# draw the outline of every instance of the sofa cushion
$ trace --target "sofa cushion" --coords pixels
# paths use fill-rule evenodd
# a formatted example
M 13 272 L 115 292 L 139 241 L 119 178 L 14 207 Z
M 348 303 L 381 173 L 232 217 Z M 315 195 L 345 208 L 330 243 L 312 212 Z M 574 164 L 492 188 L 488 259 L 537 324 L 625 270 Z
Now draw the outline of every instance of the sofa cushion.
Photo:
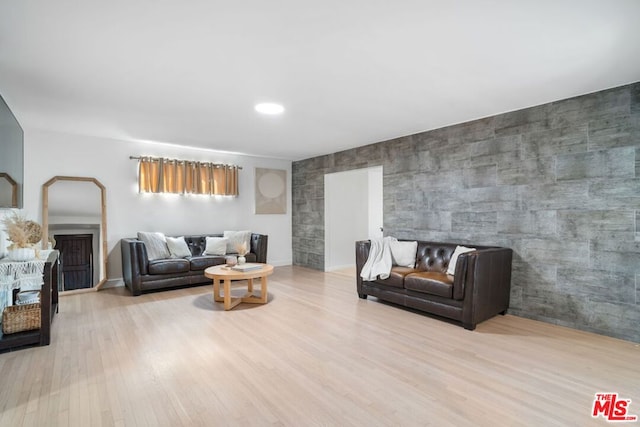
M 452 298 L 453 294 L 453 279 L 443 273 L 435 272 L 416 272 L 407 275 L 404 280 L 404 287 L 409 290 L 440 296 L 448 298 Z
M 203 270 L 209 267 L 217 265 L 225 264 L 226 262 L 224 256 L 195 256 L 187 259 L 190 261 L 190 269 L 193 271 Z
M 190 269 L 190 264 L 188 260 L 184 259 L 164 259 L 160 260 L 155 260 L 149 261 L 149 274 L 166 274 L 188 272 Z
M 245 256 L 246 262 L 257 262 L 257 258 L 255 254 L 253 253 L 247 253 Z
M 416 270 L 408 267 L 394 266 L 391 270 L 389 277 L 386 279 L 380 279 L 376 280 L 377 282 L 385 285 L 394 287 L 399 288 L 404 288 L 404 282 L 405 278 L 408 274 L 416 272 Z

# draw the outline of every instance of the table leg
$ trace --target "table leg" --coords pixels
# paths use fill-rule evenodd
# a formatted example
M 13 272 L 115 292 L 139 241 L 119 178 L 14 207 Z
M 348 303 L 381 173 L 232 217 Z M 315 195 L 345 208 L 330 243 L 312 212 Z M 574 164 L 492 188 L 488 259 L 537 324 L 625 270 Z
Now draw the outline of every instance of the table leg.
M 229 310 L 232 308 L 231 303 L 231 287 L 230 289 L 231 280 L 225 278 L 224 283 L 224 308 L 225 310 Z
M 267 303 L 268 296 L 267 285 L 267 276 L 263 276 L 261 279 L 261 302 L 263 303 Z
M 230 310 L 237 305 L 242 302 L 242 298 L 236 297 L 232 297 L 231 292 L 231 279 L 223 279 L 224 295 L 224 307 L 225 311 Z
M 256 296 L 252 293 L 253 289 L 253 282 L 248 286 L 248 291 L 242 299 L 242 302 L 251 303 L 257 303 L 262 304 L 267 303 L 268 296 L 267 287 L 267 280 L 266 276 L 260 278 L 261 284 L 260 295 Z
M 213 287 L 214 301 L 217 302 L 222 302 L 224 301 L 223 297 L 220 296 L 220 279 L 214 279 L 213 283 Z
M 249 278 L 251 279 L 248 279 L 248 292 L 251 293 L 253 292 L 253 278 Z

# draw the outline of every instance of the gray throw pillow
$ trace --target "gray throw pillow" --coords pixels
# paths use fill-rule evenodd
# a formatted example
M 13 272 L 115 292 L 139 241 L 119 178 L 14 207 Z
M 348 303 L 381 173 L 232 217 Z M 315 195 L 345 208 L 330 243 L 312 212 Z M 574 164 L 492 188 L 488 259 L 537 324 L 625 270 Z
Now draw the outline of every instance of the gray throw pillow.
M 138 232 L 137 235 L 138 239 L 142 241 L 145 245 L 149 262 L 150 261 L 160 259 L 170 258 L 171 254 L 168 248 L 164 234 L 159 232 Z
M 166 242 L 172 258 L 184 258 L 192 255 L 186 242 L 183 236 L 179 237 L 166 237 Z
M 206 237 L 206 246 L 203 255 L 214 255 L 221 256 L 226 254 L 228 239 L 221 237 Z

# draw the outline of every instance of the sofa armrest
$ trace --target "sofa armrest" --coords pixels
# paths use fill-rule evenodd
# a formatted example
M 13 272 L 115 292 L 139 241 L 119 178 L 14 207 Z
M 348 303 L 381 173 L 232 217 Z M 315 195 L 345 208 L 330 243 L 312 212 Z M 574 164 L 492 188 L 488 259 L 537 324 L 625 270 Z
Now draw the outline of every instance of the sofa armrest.
M 366 298 L 366 295 L 361 291 L 362 285 L 362 279 L 360 274 L 369 256 L 371 245 L 370 240 L 364 240 L 362 241 L 356 241 L 355 245 L 356 255 L 356 271 L 357 289 L 358 295 L 362 298 Z
M 141 276 L 148 274 L 148 258 L 145 245 L 142 241 L 132 238 L 121 239 L 121 247 L 123 278 L 126 286 L 130 288 L 132 294 L 136 296 L 141 294 Z
M 267 263 L 268 235 L 252 233 L 250 241 L 250 251 L 256 255 L 256 262 L 261 263 Z
M 463 325 L 466 329 L 474 329 L 477 324 L 507 310 L 509 305 L 512 263 L 512 250 L 508 248 L 489 248 L 466 253 L 466 270 L 464 278 Z
M 457 259 L 456 264 L 454 275 L 453 292 L 452 298 L 459 301 L 463 300 L 465 296 L 465 292 L 467 281 L 467 273 L 469 262 L 469 256 L 471 252 L 467 252 L 459 255 Z

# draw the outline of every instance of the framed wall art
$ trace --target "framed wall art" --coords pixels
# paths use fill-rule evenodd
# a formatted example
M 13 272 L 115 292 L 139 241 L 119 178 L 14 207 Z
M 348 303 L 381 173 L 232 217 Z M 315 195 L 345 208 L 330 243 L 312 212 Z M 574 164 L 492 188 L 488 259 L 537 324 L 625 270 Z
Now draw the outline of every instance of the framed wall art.
M 287 171 L 283 170 L 262 168 L 255 168 L 255 214 L 286 214 L 287 210 Z

